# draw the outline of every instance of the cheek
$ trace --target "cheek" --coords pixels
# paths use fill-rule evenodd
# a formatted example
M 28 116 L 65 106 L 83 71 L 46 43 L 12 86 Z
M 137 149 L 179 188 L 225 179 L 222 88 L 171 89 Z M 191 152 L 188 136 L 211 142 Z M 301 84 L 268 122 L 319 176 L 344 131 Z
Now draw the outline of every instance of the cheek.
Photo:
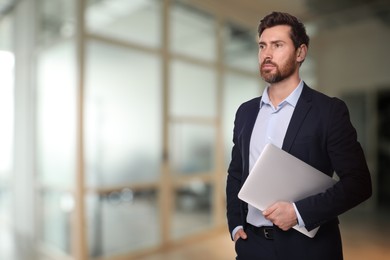
M 286 54 L 282 54 L 277 56 L 276 58 L 275 56 L 275 62 L 281 66 L 285 66 L 289 64 L 290 62 L 291 64 L 291 58 L 287 52 Z

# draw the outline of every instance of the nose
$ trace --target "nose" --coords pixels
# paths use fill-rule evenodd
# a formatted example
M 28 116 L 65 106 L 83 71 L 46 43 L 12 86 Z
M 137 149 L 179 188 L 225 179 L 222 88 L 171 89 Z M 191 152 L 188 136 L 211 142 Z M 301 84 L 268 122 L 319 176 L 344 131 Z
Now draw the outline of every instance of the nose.
M 261 63 L 267 60 L 272 60 L 272 52 L 270 48 L 264 47 L 260 49 L 259 48 L 259 52 L 258 56 L 260 63 Z
M 272 56 L 271 54 L 267 54 L 261 53 L 259 51 L 259 64 L 263 64 L 267 61 L 271 61 L 272 60 Z

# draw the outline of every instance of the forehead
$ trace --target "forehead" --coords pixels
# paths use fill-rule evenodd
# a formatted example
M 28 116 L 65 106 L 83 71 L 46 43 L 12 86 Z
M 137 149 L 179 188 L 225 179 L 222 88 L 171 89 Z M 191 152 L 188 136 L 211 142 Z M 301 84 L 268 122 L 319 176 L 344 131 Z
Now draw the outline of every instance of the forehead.
M 291 42 L 292 44 L 291 36 L 290 38 L 291 27 L 287 25 L 278 25 L 273 27 L 265 29 L 261 35 L 259 39 L 259 42 L 265 42 L 263 43 L 278 41 Z

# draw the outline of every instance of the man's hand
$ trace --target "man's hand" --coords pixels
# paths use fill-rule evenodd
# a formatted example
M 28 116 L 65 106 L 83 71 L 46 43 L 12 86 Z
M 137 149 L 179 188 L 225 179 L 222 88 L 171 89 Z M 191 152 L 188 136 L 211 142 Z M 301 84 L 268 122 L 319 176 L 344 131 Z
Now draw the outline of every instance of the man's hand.
M 293 204 L 288 202 L 287 202 L 280 201 L 273 204 L 265 210 L 263 212 L 264 217 L 270 221 L 281 229 L 285 231 L 289 230 L 289 229 L 297 224 L 297 218 L 295 210 Z
M 235 242 L 240 238 L 245 240 L 246 238 L 247 240 L 247 235 L 244 231 L 243 229 L 240 229 L 235 233 L 234 238 L 234 242 Z

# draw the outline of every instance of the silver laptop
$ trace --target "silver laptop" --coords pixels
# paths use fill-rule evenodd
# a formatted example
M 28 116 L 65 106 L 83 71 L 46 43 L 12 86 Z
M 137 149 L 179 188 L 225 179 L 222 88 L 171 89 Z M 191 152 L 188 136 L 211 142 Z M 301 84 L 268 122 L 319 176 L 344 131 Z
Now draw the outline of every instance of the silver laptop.
M 238 195 L 240 199 L 248 203 L 262 211 L 277 201 L 285 201 L 294 202 L 303 198 L 323 192 L 335 184 L 336 180 L 319 171 L 313 167 L 284 151 L 272 144 L 267 144 L 254 166 L 242 187 Z M 319 228 L 309 231 L 305 227 L 302 228 L 297 225 L 293 228 L 311 238 L 315 236 Z

